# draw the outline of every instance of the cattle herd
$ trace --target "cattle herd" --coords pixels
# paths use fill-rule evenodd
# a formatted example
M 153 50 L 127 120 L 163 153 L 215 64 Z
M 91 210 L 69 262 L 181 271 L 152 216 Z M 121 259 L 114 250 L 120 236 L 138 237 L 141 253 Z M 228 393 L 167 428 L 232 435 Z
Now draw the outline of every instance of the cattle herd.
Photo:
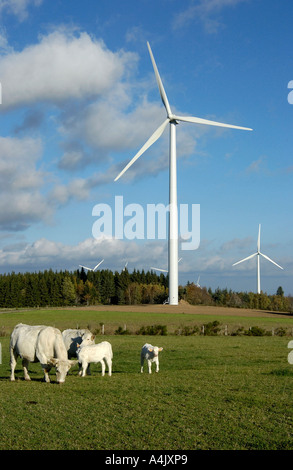
M 87 374 L 90 374 L 90 363 L 101 363 L 102 369 L 102 376 L 105 376 L 106 364 L 108 367 L 108 375 L 112 376 L 112 362 L 113 356 L 112 347 L 110 343 L 106 341 L 96 344 L 94 335 L 87 329 L 67 329 L 62 332 L 58 329 L 50 326 L 40 325 L 34 326 L 22 324 L 17 324 L 11 335 L 10 342 L 10 351 L 11 381 L 15 381 L 15 369 L 18 357 L 22 357 L 22 362 L 25 380 L 31 380 L 28 371 L 28 366 L 30 362 L 40 362 L 43 369 L 45 382 L 50 382 L 49 371 L 54 366 L 56 370 L 56 378 L 58 383 L 63 383 L 70 368 L 77 363 L 79 364 L 79 376 L 83 377 Z M 148 372 L 151 373 L 151 366 L 154 361 L 157 373 L 159 370 L 159 353 L 163 348 L 155 347 L 149 344 L 145 344 L 141 350 L 141 371 L 142 373 L 145 359 L 148 365 Z

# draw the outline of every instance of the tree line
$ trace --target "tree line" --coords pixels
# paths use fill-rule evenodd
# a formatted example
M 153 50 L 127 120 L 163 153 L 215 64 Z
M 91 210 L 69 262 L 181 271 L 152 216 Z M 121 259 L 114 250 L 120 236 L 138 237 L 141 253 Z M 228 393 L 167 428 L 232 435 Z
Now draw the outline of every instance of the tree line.
M 153 271 L 135 270 L 131 273 L 126 269 L 120 272 L 108 270 L 86 271 L 82 268 L 73 272 L 46 270 L 42 272 L 12 273 L 0 275 L 0 308 L 53 307 L 93 305 L 98 304 L 130 305 L 139 304 L 161 304 L 168 300 L 168 276 L 162 273 L 158 275 Z M 257 294 L 250 292 L 234 292 L 230 290 L 218 288 L 214 291 L 205 287 L 200 288 L 193 283 L 188 283 L 184 286 L 179 286 L 179 299 L 194 305 L 208 305 L 232 307 L 261 309 L 293 313 L 293 297 L 285 296 L 282 287 L 279 287 L 275 295 L 269 295 L 265 293 Z

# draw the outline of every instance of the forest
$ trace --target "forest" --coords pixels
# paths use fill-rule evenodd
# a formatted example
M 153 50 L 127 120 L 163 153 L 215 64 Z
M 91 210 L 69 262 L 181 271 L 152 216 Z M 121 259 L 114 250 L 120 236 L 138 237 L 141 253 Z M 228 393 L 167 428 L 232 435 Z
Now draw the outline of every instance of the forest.
M 55 307 L 92 305 L 103 304 L 125 305 L 146 304 L 162 304 L 168 300 L 168 276 L 162 273 L 158 275 L 153 271 L 135 270 L 131 273 L 126 269 L 120 272 L 108 270 L 86 271 L 82 268 L 73 272 L 46 270 L 42 272 L 12 273 L 0 275 L 0 308 Z M 199 287 L 189 282 L 184 286 L 179 286 L 179 300 L 183 300 L 193 305 L 204 305 L 259 309 L 283 312 L 293 313 L 293 296 L 285 296 L 281 285 L 277 290 L 275 295 L 268 295 L 264 293 L 258 294 L 251 292 L 234 292 L 230 290 L 217 288 L 214 292 L 211 288 Z

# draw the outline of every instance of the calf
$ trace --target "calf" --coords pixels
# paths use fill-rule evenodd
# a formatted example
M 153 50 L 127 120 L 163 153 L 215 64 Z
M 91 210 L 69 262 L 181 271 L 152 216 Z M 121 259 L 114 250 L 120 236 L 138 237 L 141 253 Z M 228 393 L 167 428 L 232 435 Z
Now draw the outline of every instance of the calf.
M 156 372 L 160 371 L 159 370 L 159 352 L 163 350 L 163 348 L 155 346 L 155 347 L 150 344 L 147 343 L 142 347 L 141 352 L 141 373 L 143 373 L 144 360 L 146 360 L 148 365 L 148 371 L 150 375 L 152 373 L 151 366 L 154 361 L 156 365 Z
M 109 376 L 113 375 L 112 374 L 112 357 L 113 359 L 112 347 L 110 343 L 106 341 L 100 343 L 81 347 L 82 346 L 78 345 L 77 356 L 80 368 L 79 375 L 83 377 L 86 375 L 86 369 L 90 363 L 96 363 L 100 362 L 102 366 L 102 376 L 106 375 L 105 374 L 105 362 L 107 363 Z
M 66 348 L 69 359 L 77 357 L 77 347 L 78 343 L 81 347 L 88 345 L 95 344 L 95 336 L 90 330 L 86 329 L 65 329 L 62 333 L 63 340 Z M 90 375 L 90 367 L 88 365 L 87 374 Z

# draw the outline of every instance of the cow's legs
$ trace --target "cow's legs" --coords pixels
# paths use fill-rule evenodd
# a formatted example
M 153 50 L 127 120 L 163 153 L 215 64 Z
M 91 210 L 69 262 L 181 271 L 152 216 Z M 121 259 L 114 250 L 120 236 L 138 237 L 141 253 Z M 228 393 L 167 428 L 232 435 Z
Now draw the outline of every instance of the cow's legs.
M 151 368 L 151 363 L 152 365 L 151 360 L 148 359 L 147 361 L 148 365 L 148 370 L 150 375 L 152 373 Z
M 108 375 L 111 376 L 112 374 L 112 362 L 111 358 L 105 358 L 104 360 L 106 361 L 108 368 Z
M 11 374 L 10 379 L 11 381 L 15 381 L 15 377 L 14 373 L 17 362 L 17 353 L 16 355 L 12 349 L 10 351 L 10 358 Z
M 79 374 L 77 375 L 84 377 L 86 375 L 86 371 L 88 366 L 88 363 L 85 361 L 81 362 L 83 363 L 79 363 Z
M 156 372 L 159 372 L 159 360 L 158 359 L 154 362 L 156 362 Z
M 30 381 L 31 380 L 29 375 L 28 372 L 29 361 L 27 359 L 23 358 L 22 363 L 24 375 L 24 379 L 27 381 Z
M 42 365 L 43 370 L 44 374 L 44 380 L 46 383 L 50 383 L 49 372 L 51 369 L 52 368 L 48 366 L 48 364 L 44 365 Z
M 104 360 L 103 359 L 100 361 L 102 368 L 102 376 L 106 375 L 105 374 L 105 368 L 106 368 Z

